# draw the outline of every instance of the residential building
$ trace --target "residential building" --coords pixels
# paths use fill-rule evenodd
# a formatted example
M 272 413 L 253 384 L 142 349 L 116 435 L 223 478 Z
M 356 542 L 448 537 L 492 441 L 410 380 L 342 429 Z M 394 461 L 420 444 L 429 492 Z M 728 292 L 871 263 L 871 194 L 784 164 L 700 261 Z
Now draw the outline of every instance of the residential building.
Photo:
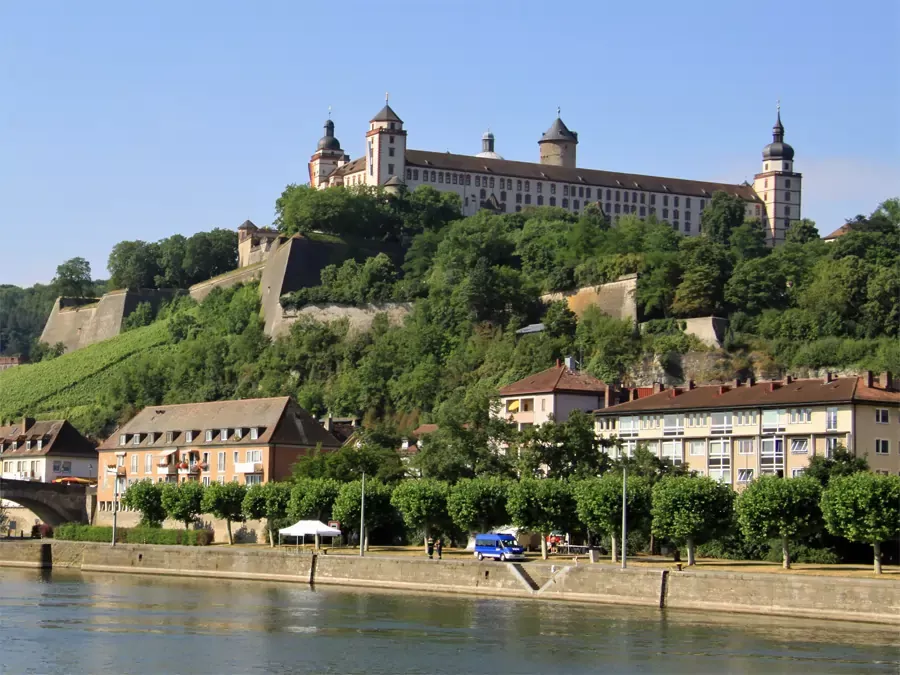
M 291 475 L 291 467 L 300 458 L 316 448 L 332 452 L 342 444 L 312 416 L 288 397 L 281 397 L 146 407 L 120 428 L 100 446 L 100 464 L 105 468 L 98 485 L 99 516 L 112 512 L 116 486 L 120 494 L 136 481 L 147 479 L 157 482 L 201 481 L 205 485 L 235 481 L 248 486 L 286 478 Z
M 96 478 L 98 471 L 98 452 L 94 444 L 86 438 L 66 420 L 37 421 L 25 416 L 21 421 L 0 427 L 0 462 L 2 466 L 2 478 L 7 479 L 49 482 L 59 478 Z
M 22 357 L 18 356 L 0 356 L 0 371 L 15 367 L 21 365 L 24 361 Z
M 365 136 L 365 155 L 351 161 L 334 134 L 336 128 L 330 117 L 325 124 L 325 131 L 309 161 L 309 183 L 315 188 L 364 186 L 396 189 L 400 184 L 412 189 L 424 184 L 443 192 L 452 192 L 460 196 L 464 216 L 473 214 L 483 207 L 505 212 L 519 211 L 530 206 L 555 206 L 577 214 L 589 204 L 597 204 L 615 223 L 621 215 L 630 213 L 642 218 L 653 215 L 687 236 L 700 234 L 702 213 L 717 190 L 742 198 L 746 204 L 746 217 L 759 218 L 766 227 L 769 244 L 782 243 L 788 222 L 801 218 L 801 174 L 794 171 L 794 149 L 784 141 L 784 128 L 778 111 L 772 142 L 763 149 L 761 172 L 755 175 L 754 183 L 726 183 L 651 176 L 583 168 L 577 165 L 578 134 L 568 128 L 559 115 L 538 141 L 539 151 L 537 162 L 512 161 L 503 158 L 495 149 L 496 137 L 489 131 L 482 136 L 482 152 L 472 155 L 409 149 L 404 122 L 385 100 L 385 106 L 370 120 Z
M 666 390 L 657 385 L 655 393 L 595 412 L 595 429 L 599 437 L 618 441 L 619 446 L 608 451 L 614 455 L 631 454 L 639 443 L 660 456 L 738 488 L 761 475 L 800 476 L 813 456 L 828 456 L 839 444 L 858 456 L 865 456 L 873 472 L 900 474 L 900 390 L 893 386 L 891 373 L 884 373 L 878 378 L 868 372 L 864 377 L 793 379 L 760 382 L 735 380 L 732 384 L 678 387 Z
M 493 413 L 515 424 L 519 430 L 551 421 L 566 421 L 575 410 L 590 412 L 614 402 L 614 390 L 601 381 L 583 372 L 576 370 L 572 360 L 567 358 L 566 363 L 557 362 L 555 366 L 515 382 L 500 389 L 499 410 Z

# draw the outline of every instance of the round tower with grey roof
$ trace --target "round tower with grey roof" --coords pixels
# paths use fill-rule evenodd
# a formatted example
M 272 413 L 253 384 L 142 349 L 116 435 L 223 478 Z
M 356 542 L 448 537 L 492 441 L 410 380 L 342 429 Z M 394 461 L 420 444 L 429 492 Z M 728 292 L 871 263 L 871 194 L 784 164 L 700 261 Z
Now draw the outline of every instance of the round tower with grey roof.
M 542 138 L 538 141 L 540 150 L 540 164 L 576 168 L 576 147 L 578 142 L 577 133 L 570 130 L 561 119 L 558 108 L 558 116 L 549 129 L 543 134 Z
M 344 161 L 346 156 L 334 134 L 334 123 L 331 119 L 329 110 L 329 116 L 324 125 L 324 136 L 318 141 L 317 148 L 309 162 L 309 169 L 310 185 L 315 188 L 323 188 L 329 186 L 329 177 Z

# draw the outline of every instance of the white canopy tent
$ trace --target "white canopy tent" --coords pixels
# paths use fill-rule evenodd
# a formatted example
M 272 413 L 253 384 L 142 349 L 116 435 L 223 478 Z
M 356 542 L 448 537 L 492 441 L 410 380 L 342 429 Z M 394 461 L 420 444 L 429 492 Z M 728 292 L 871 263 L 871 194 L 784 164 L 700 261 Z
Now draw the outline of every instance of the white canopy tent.
M 299 539 L 305 539 L 306 536 L 315 536 L 317 544 L 320 537 L 340 537 L 342 534 L 340 530 L 329 526 L 317 520 L 302 520 L 288 527 L 279 529 L 279 545 L 281 542 L 282 537 L 296 537 L 299 545 Z

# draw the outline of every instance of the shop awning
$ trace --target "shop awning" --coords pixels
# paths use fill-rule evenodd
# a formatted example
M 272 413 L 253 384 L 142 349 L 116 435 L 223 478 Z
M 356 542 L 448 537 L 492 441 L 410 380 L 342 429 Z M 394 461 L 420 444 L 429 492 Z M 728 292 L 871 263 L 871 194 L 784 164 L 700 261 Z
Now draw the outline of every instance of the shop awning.
M 167 457 L 171 455 L 176 452 L 177 452 L 177 448 L 171 448 L 173 449 L 168 449 L 161 452 L 159 454 L 160 457 Z

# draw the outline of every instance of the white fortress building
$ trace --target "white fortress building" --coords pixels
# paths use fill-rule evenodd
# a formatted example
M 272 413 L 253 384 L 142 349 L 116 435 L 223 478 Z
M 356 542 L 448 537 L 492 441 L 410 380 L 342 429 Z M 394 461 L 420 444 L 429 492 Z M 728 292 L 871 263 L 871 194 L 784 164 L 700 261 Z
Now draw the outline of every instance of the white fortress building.
M 309 162 L 310 185 L 319 189 L 336 186 L 405 187 L 411 190 L 423 184 L 460 195 L 464 215 L 472 215 L 483 207 L 502 212 L 519 211 L 528 206 L 556 206 L 577 214 L 589 203 L 596 203 L 614 221 L 622 214 L 631 213 L 643 218 L 652 214 L 686 235 L 698 235 L 701 230 L 701 213 L 717 190 L 745 199 L 747 217 L 762 220 L 771 246 L 783 242 L 788 223 L 801 218 L 801 174 L 793 172 L 794 149 L 785 142 L 779 108 L 772 141 L 762 152 L 762 171 L 754 176 L 754 183 L 731 184 L 633 174 L 582 168 L 577 165 L 578 133 L 569 130 L 559 115 L 540 139 L 538 162 L 508 161 L 496 152 L 494 135 L 488 131 L 482 138 L 482 152 L 472 155 L 409 149 L 404 123 L 387 102 L 369 122 L 364 156 L 351 161 L 334 134 L 334 123 L 328 118 L 323 136 Z

